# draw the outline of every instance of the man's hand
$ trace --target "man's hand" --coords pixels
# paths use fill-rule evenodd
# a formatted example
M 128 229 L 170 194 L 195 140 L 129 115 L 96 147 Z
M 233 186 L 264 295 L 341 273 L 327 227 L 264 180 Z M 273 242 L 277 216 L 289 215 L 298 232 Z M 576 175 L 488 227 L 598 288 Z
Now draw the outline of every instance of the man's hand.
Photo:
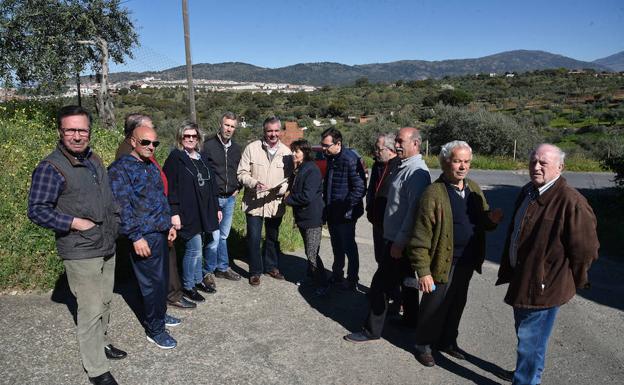
M 134 250 L 137 255 L 144 258 L 147 258 L 151 256 L 151 250 L 147 242 L 144 238 L 142 238 L 132 243 L 133 244 Z
M 75 217 L 72 221 L 71 225 L 71 229 L 79 231 L 83 231 L 88 230 L 94 227 L 95 223 L 88 219 L 79 218 Z
M 402 256 L 403 251 L 404 247 L 399 246 L 393 243 L 390 249 L 390 256 L 394 259 L 400 259 Z
M 181 220 L 179 215 L 175 215 L 171 217 L 171 221 L 173 228 L 177 229 L 175 230 L 180 230 L 182 226 L 181 224 Z
M 431 293 L 433 290 L 434 281 L 431 275 L 425 275 L 427 276 L 420 277 L 419 280 L 419 290 L 420 290 L 424 293 Z
M 238 195 L 239 191 L 240 190 L 237 190 L 233 192 L 232 196 L 234 197 Z
M 265 191 L 269 189 L 269 187 L 258 181 L 255 187 L 255 188 L 257 192 L 261 192 Z
M 171 227 L 169 231 L 168 236 L 167 238 L 168 242 L 172 242 L 176 239 L 177 235 L 177 232 L 175 228 L 173 227 Z
M 221 223 L 222 219 L 223 219 L 223 215 L 222 211 L 219 210 L 217 213 L 218 222 Z
M 504 214 L 503 210 L 500 208 L 496 208 L 488 213 L 488 216 L 491 222 L 498 224 L 502 221 Z

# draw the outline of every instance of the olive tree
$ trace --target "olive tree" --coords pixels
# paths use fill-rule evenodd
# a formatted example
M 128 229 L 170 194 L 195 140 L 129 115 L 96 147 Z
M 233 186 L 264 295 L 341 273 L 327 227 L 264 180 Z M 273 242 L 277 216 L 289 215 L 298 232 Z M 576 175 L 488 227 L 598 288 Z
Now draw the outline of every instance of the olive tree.
M 57 90 L 67 83 L 68 79 L 88 69 L 100 74 L 100 87 L 97 104 L 100 117 L 105 127 L 114 128 L 114 117 L 112 101 L 107 89 L 109 58 L 116 63 L 123 63 L 126 57 L 132 57 L 132 49 L 138 45 L 138 38 L 128 9 L 121 6 L 121 0 L 2 0 L 0 4 L 0 77 L 6 85 L 14 82 L 48 91 Z

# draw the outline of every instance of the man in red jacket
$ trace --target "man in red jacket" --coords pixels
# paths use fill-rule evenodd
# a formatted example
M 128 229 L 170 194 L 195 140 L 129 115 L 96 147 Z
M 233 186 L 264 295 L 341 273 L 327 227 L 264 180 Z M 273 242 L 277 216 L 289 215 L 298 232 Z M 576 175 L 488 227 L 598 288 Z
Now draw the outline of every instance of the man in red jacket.
M 539 384 L 544 367 L 547 344 L 559 307 L 569 301 L 575 294 L 577 288 L 589 287 L 587 273 L 592 262 L 597 259 L 599 244 L 596 231 L 596 218 L 586 199 L 575 189 L 569 186 L 561 175 L 564 165 L 565 153 L 552 144 L 541 144 L 530 154 L 529 167 L 531 182 L 524 187 L 516 202 L 514 215 L 508 233 L 499 271 L 497 284 L 510 283 L 504 301 L 513 307 L 516 333 L 518 341 L 516 369 L 513 376 L 513 384 Z

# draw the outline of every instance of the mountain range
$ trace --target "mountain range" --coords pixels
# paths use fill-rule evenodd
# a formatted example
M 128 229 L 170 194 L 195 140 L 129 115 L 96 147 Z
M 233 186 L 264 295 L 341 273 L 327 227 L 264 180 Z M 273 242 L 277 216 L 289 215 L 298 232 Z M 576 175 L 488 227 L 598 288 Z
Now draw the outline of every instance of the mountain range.
M 617 72 L 624 70 L 624 51 L 592 62 L 579 61 L 571 58 L 543 51 L 529 50 L 515 50 L 477 58 L 444 60 L 440 61 L 406 60 L 384 63 L 357 65 L 348 65 L 330 62 L 304 63 L 278 68 L 266 68 L 238 62 L 231 62 L 212 64 L 205 63 L 193 65 L 193 75 L 195 79 L 212 79 L 248 82 L 266 82 L 300 84 L 319 86 L 349 84 L 360 78 L 366 77 L 371 82 L 393 82 L 399 80 L 413 80 L 482 73 L 523 72 L 556 68 L 579 69 L 593 69 L 599 71 Z M 121 72 L 109 74 L 111 82 L 139 80 L 148 77 L 153 77 L 165 80 L 181 80 L 186 78 L 186 66 L 180 66 L 160 71 L 138 72 Z

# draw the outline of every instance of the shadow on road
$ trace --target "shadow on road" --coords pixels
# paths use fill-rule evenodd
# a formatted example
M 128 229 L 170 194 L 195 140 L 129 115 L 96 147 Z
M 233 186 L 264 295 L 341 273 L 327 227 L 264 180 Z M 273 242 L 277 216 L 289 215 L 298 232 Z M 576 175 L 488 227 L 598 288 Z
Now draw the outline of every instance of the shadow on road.
M 325 316 L 340 324 L 344 328 L 350 332 L 356 332 L 361 330 L 366 318 L 369 306 L 366 294 L 369 288 L 360 284 L 357 292 L 341 290 L 333 287 L 328 297 L 319 297 L 314 294 L 315 286 L 306 282 L 307 259 L 293 255 L 283 254 L 281 258 L 280 270 L 284 273 L 286 280 L 294 284 L 299 284 L 299 292 L 309 305 Z M 413 354 L 414 336 L 414 330 L 404 326 L 399 316 L 388 316 L 382 338 L 397 347 Z M 477 373 L 438 354 L 435 362 L 441 367 L 476 384 L 488 385 L 497 383 Z M 503 369 L 498 366 L 467 353 L 467 361 L 485 371 L 495 374 Z M 327 270 L 325 274 L 331 274 Z

